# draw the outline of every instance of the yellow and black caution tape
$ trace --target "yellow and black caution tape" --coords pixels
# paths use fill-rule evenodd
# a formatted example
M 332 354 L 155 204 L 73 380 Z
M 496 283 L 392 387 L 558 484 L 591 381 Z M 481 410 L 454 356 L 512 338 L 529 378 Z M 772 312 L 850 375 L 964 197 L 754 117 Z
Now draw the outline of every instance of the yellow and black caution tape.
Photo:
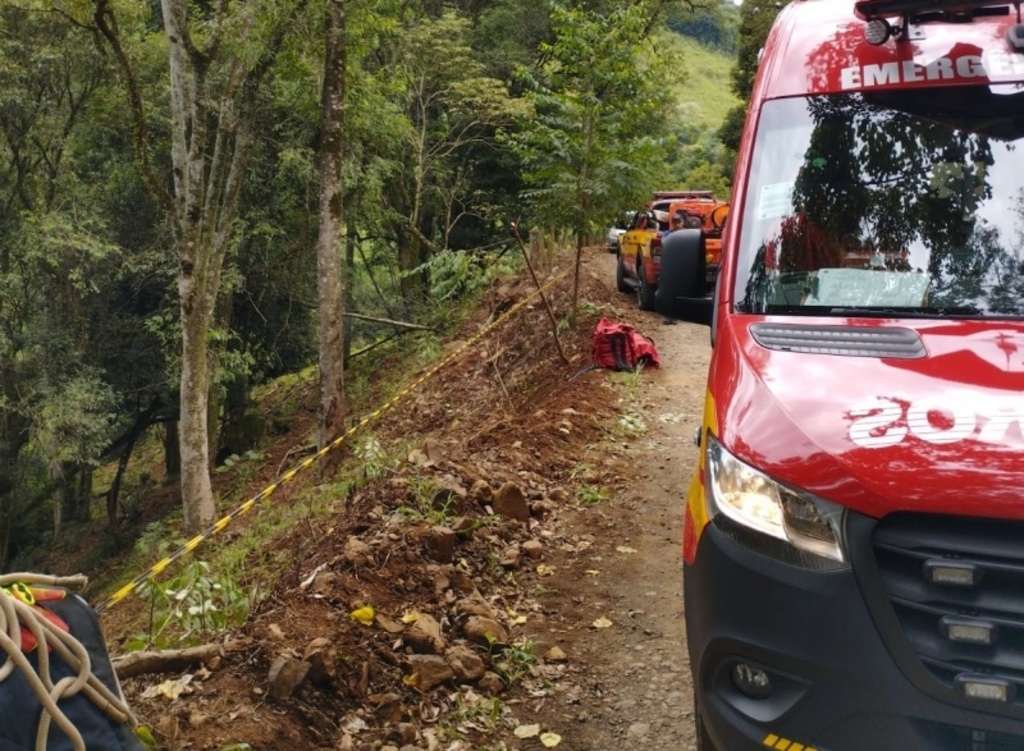
M 356 424 L 268 486 L 188 541 L 169 555 L 159 561 L 97 605 L 94 609 L 99 613 L 120 602 L 139 589 L 145 582 L 161 573 L 172 564 L 196 548 L 203 542 L 226 528 L 230 522 L 249 511 L 259 502 L 269 497 L 281 487 L 291 481 L 301 472 L 313 466 L 354 434 L 378 418 L 436 374 L 501 323 L 527 304 L 531 300 L 564 276 L 564 273 L 554 277 L 504 312 L 488 325 L 475 334 L 461 346 L 439 362 L 378 408 L 359 420 Z

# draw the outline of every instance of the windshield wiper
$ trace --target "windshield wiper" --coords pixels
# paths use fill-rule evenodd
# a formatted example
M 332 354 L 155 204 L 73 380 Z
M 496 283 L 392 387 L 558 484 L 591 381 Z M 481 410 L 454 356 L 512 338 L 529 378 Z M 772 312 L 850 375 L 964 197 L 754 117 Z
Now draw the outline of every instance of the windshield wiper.
M 834 316 L 857 317 L 889 317 L 912 318 L 942 318 L 977 317 L 986 315 L 979 309 L 972 306 L 942 307 L 910 308 L 900 307 L 867 306 L 863 307 L 834 307 L 829 309 L 828 314 Z

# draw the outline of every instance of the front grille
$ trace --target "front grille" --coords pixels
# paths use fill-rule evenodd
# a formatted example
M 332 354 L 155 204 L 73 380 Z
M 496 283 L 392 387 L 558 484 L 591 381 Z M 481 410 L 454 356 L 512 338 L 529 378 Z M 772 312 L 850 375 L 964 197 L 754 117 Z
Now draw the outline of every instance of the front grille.
M 1024 735 L 1003 733 L 955 726 L 937 723 L 930 723 L 921 730 L 928 749 L 943 749 L 943 751 L 1021 751 L 1024 747 Z
M 1008 702 L 985 700 L 981 705 L 994 712 L 1024 709 L 1024 523 L 914 514 L 897 514 L 879 521 L 872 535 L 872 545 L 881 585 L 902 635 L 924 668 L 947 689 L 958 695 L 957 677 L 987 678 L 1004 683 L 1015 697 Z M 970 573 L 961 583 L 935 583 L 927 572 L 936 568 Z M 991 635 L 991 644 L 980 644 L 964 638 L 964 630 L 977 634 L 979 629 Z M 949 624 L 956 624 L 959 636 L 949 636 Z

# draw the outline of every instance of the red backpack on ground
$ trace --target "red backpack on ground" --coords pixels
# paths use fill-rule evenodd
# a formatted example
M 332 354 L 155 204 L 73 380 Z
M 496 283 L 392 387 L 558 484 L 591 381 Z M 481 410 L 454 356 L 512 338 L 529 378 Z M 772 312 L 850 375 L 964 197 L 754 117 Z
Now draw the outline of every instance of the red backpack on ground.
M 658 353 L 652 341 L 641 334 L 629 323 L 614 323 L 603 317 L 597 324 L 592 337 L 592 357 L 596 366 L 620 371 L 630 371 L 642 367 L 658 368 L 660 363 Z

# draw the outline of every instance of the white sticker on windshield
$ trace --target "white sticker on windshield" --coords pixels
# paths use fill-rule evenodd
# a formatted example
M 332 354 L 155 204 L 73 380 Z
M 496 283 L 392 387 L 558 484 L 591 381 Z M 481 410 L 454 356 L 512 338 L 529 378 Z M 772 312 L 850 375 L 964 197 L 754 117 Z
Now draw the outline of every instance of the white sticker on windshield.
M 757 209 L 757 220 L 761 221 L 784 217 L 792 212 L 792 196 L 795 184 L 793 181 L 768 184 L 761 187 Z

